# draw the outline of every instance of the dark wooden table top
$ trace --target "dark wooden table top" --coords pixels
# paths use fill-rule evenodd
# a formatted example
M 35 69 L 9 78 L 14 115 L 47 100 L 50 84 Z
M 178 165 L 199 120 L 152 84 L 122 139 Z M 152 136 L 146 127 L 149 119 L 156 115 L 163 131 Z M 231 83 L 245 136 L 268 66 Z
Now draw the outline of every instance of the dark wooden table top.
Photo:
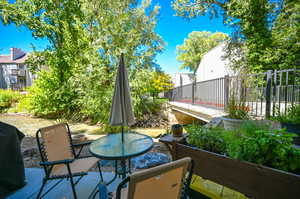
M 159 141 L 163 143 L 169 143 L 176 142 L 180 143 L 184 142 L 187 136 L 186 132 L 185 134 L 182 135 L 184 136 L 179 137 L 175 137 L 171 134 L 168 134 L 160 138 Z

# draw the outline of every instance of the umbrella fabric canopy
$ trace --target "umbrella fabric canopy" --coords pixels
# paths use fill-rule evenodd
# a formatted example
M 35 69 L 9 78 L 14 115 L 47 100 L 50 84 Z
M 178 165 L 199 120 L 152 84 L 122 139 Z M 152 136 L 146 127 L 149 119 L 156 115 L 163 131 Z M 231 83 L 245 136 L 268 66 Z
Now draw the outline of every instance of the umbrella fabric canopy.
M 127 72 L 124 61 L 124 56 L 122 53 L 121 56 L 118 70 L 115 85 L 114 93 L 111 110 L 110 115 L 109 124 L 112 126 L 128 126 L 134 124 L 135 120 L 132 108 L 129 83 L 128 78 Z

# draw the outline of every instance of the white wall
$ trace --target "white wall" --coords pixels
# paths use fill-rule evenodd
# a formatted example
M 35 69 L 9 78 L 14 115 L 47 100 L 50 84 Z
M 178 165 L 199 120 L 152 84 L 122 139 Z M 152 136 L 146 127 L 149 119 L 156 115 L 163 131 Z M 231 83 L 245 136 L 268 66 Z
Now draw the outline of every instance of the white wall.
M 184 85 L 191 84 L 193 81 L 193 73 L 183 73 L 177 72 L 177 74 L 176 72 L 172 78 L 172 81 L 174 85 L 174 87 L 179 87 L 181 85 L 181 81 L 182 81 L 182 85 Z
M 0 80 L 1 78 L 0 88 L 1 88 L 5 89 L 10 88 L 11 82 L 11 69 L 15 69 L 17 68 L 16 64 L 0 64 L 1 69 L 0 72 L 1 77 Z
M 229 60 L 223 58 L 224 54 L 226 53 L 224 48 L 226 45 L 226 43 L 222 43 L 211 50 L 206 54 L 203 57 L 200 63 L 196 72 L 196 74 L 197 82 L 209 80 L 223 77 L 226 75 L 232 75 L 234 74 L 229 65 Z
M 17 84 L 20 88 L 27 87 L 32 85 L 34 78 L 35 80 L 35 75 L 34 75 L 31 73 L 26 65 L 24 65 L 23 69 L 21 69 L 19 70 L 24 70 L 25 74 L 24 79 L 25 77 L 25 81 L 24 83 L 20 83 L 18 80 L 19 77 L 16 75 L 12 75 L 11 72 L 12 69 L 19 69 L 19 68 L 17 64 L 0 64 L 0 88 L 4 89 L 11 88 L 12 86 L 12 84 Z

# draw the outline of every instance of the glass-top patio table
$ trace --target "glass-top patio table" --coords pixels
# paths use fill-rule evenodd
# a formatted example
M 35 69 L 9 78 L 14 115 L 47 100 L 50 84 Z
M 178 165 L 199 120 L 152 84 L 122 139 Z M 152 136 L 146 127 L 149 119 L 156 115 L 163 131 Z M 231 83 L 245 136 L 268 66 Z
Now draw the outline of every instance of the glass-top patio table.
M 132 158 L 138 156 L 147 152 L 153 147 L 153 142 L 152 138 L 146 135 L 141 134 L 134 132 L 125 132 L 124 135 L 124 139 L 122 142 L 122 133 L 117 133 L 109 134 L 98 139 L 91 143 L 89 150 L 92 155 L 96 157 L 101 159 L 112 160 L 116 160 L 115 171 L 115 176 L 113 180 L 120 174 L 124 179 L 127 173 L 130 173 L 130 160 Z M 121 168 L 117 169 L 117 161 L 121 162 Z M 128 163 L 129 167 L 126 167 L 126 160 L 129 160 Z
M 133 132 L 125 132 L 124 135 L 124 142 L 122 139 L 121 133 L 116 133 L 107 135 L 98 139 L 91 143 L 90 148 L 90 152 L 96 157 L 102 159 L 119 160 L 128 159 L 145 153 L 150 150 L 153 146 L 153 142 L 152 138 L 146 135 L 141 134 Z

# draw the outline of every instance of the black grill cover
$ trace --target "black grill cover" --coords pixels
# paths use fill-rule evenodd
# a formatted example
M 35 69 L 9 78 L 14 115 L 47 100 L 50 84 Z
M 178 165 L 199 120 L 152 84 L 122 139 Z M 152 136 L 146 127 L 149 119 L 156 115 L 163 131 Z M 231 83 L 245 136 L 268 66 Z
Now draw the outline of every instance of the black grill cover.
M 15 127 L 5 123 L 0 122 L 0 199 L 3 198 L 11 192 L 15 190 L 24 186 L 25 184 L 25 176 L 24 165 L 22 156 L 21 151 L 21 142 L 24 136 L 25 135 Z

